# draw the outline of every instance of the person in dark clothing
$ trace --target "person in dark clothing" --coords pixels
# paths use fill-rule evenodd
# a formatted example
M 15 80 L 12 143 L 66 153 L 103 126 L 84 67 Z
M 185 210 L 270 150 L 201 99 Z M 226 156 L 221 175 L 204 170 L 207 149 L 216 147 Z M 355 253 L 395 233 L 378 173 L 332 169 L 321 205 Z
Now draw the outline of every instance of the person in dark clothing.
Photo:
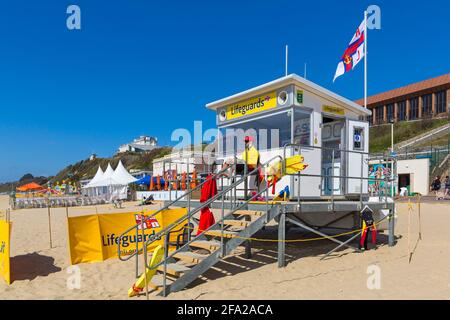
M 358 246 L 360 250 L 365 249 L 363 250 L 368 250 L 368 245 L 369 231 L 371 231 L 372 235 L 372 243 L 376 245 L 376 238 L 377 232 L 375 222 L 373 216 L 373 211 L 367 206 L 365 206 L 362 211 L 361 214 L 362 230 L 360 239 L 359 246 Z
M 446 198 L 450 191 L 450 177 L 448 176 L 446 176 L 444 183 L 445 187 L 444 196 Z
M 436 199 L 437 201 L 438 199 L 438 193 L 441 188 L 441 183 L 440 176 L 436 176 L 431 185 L 431 191 L 435 191 Z

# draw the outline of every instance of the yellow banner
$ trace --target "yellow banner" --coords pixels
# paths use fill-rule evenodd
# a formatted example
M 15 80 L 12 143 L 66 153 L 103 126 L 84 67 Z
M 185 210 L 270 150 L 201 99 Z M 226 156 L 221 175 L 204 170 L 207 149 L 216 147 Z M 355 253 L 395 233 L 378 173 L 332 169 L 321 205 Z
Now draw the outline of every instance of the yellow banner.
M 118 243 L 120 235 L 127 229 L 135 225 L 140 222 L 140 213 L 132 212 L 127 213 L 107 214 L 101 214 L 73 217 L 68 218 L 69 247 L 71 264 L 76 264 L 86 262 L 94 262 L 103 261 L 110 258 L 118 257 Z M 144 225 L 144 241 L 149 239 L 149 237 L 153 232 L 157 233 L 171 224 L 186 214 L 187 208 L 178 208 L 163 211 L 159 213 L 153 218 L 148 220 Z M 121 251 L 122 255 L 128 255 L 136 252 L 136 243 L 137 241 L 139 251 L 142 247 L 142 229 L 138 230 L 138 235 L 135 228 L 124 236 L 121 243 Z M 170 238 L 170 242 L 175 243 L 178 235 L 182 233 L 182 228 L 175 228 Z M 163 244 L 164 238 L 147 247 L 149 251 L 154 249 L 158 244 Z M 143 215 L 147 216 L 152 214 L 156 211 L 148 211 Z
M 322 107 L 322 111 L 328 113 L 344 116 L 345 114 L 345 110 L 342 108 L 334 106 L 327 105 L 323 105 Z
M 226 120 L 236 119 L 246 115 L 249 115 L 268 110 L 277 106 L 276 95 L 276 91 L 243 101 L 236 104 L 231 105 L 226 108 Z
M 0 274 L 5 280 L 7 284 L 11 284 L 10 271 L 10 236 L 12 223 L 1 220 L 0 223 Z

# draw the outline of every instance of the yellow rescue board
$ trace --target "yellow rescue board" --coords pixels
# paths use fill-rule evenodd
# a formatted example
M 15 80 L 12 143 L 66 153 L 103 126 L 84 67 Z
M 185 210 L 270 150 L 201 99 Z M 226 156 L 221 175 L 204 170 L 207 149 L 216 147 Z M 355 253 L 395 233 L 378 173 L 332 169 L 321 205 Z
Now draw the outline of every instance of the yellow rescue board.
M 300 155 L 296 155 L 286 158 L 285 163 L 286 174 L 294 174 L 304 170 L 308 165 L 304 163 L 303 164 L 304 158 L 304 157 Z
M 160 245 L 154 249 L 152 257 L 150 263 L 149 268 L 147 268 L 146 272 L 142 274 L 132 287 L 128 290 L 128 296 L 131 297 L 138 295 L 145 287 L 145 278 L 147 278 L 147 282 L 149 283 L 155 274 L 157 270 L 156 265 L 158 265 L 161 261 L 164 255 L 164 251 L 163 247 Z
M 267 171 L 268 177 L 268 181 L 269 183 L 273 181 L 276 176 L 277 180 L 281 179 L 283 175 L 288 174 L 295 174 L 302 171 L 307 168 L 307 164 L 303 163 L 304 159 L 303 155 L 295 155 L 285 159 L 285 173 L 282 172 L 282 162 L 278 161 L 270 166 Z

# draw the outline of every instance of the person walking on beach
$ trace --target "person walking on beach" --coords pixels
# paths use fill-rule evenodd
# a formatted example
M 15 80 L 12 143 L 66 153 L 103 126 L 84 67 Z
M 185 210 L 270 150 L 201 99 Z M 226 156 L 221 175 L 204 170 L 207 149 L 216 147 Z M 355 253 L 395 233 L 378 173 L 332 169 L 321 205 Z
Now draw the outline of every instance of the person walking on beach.
M 440 176 L 436 176 L 431 185 L 431 191 L 435 191 L 436 200 L 439 200 L 439 198 L 438 194 L 440 189 L 441 189 L 441 185 Z
M 444 196 L 446 198 L 450 191 L 450 177 L 447 175 L 444 182 L 445 187 Z

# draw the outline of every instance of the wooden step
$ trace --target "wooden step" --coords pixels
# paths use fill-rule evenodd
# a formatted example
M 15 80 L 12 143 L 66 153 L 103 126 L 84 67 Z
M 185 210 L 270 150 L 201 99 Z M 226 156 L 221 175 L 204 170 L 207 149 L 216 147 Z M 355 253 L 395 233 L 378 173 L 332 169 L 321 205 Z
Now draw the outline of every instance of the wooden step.
M 222 234 L 221 230 L 210 230 L 205 232 L 204 233 L 204 234 L 209 236 L 218 237 L 220 238 L 222 235 Z M 235 232 L 227 231 L 223 231 L 223 237 L 226 238 L 233 238 L 238 234 Z
M 182 251 L 184 252 L 179 252 L 173 255 L 173 258 L 175 258 L 183 261 L 189 263 L 196 264 L 200 263 L 203 259 L 207 257 L 209 255 L 204 255 L 187 251 Z
M 232 226 L 237 227 L 248 227 L 248 226 L 251 222 L 252 221 L 238 220 L 224 220 L 224 225 Z
M 244 215 L 249 216 L 261 216 L 265 213 L 263 211 L 247 210 L 237 210 L 237 211 L 233 213 L 233 215 L 244 216 Z
M 179 277 L 184 273 L 190 270 L 192 270 L 191 269 L 181 264 L 175 263 L 170 263 L 166 265 L 166 273 L 176 277 Z M 158 267 L 158 271 L 163 272 L 164 272 L 164 266 L 162 265 Z
M 210 251 L 214 251 L 220 248 L 220 242 L 214 241 L 215 240 L 210 241 L 204 240 L 196 240 L 198 241 L 194 241 L 189 245 L 192 247 L 201 249 L 205 249 Z
M 148 285 L 152 288 L 156 290 L 163 287 L 163 280 L 164 276 L 160 274 L 155 274 L 157 275 L 154 275 Z M 169 285 L 173 283 L 174 281 L 168 278 L 166 278 L 166 285 Z

